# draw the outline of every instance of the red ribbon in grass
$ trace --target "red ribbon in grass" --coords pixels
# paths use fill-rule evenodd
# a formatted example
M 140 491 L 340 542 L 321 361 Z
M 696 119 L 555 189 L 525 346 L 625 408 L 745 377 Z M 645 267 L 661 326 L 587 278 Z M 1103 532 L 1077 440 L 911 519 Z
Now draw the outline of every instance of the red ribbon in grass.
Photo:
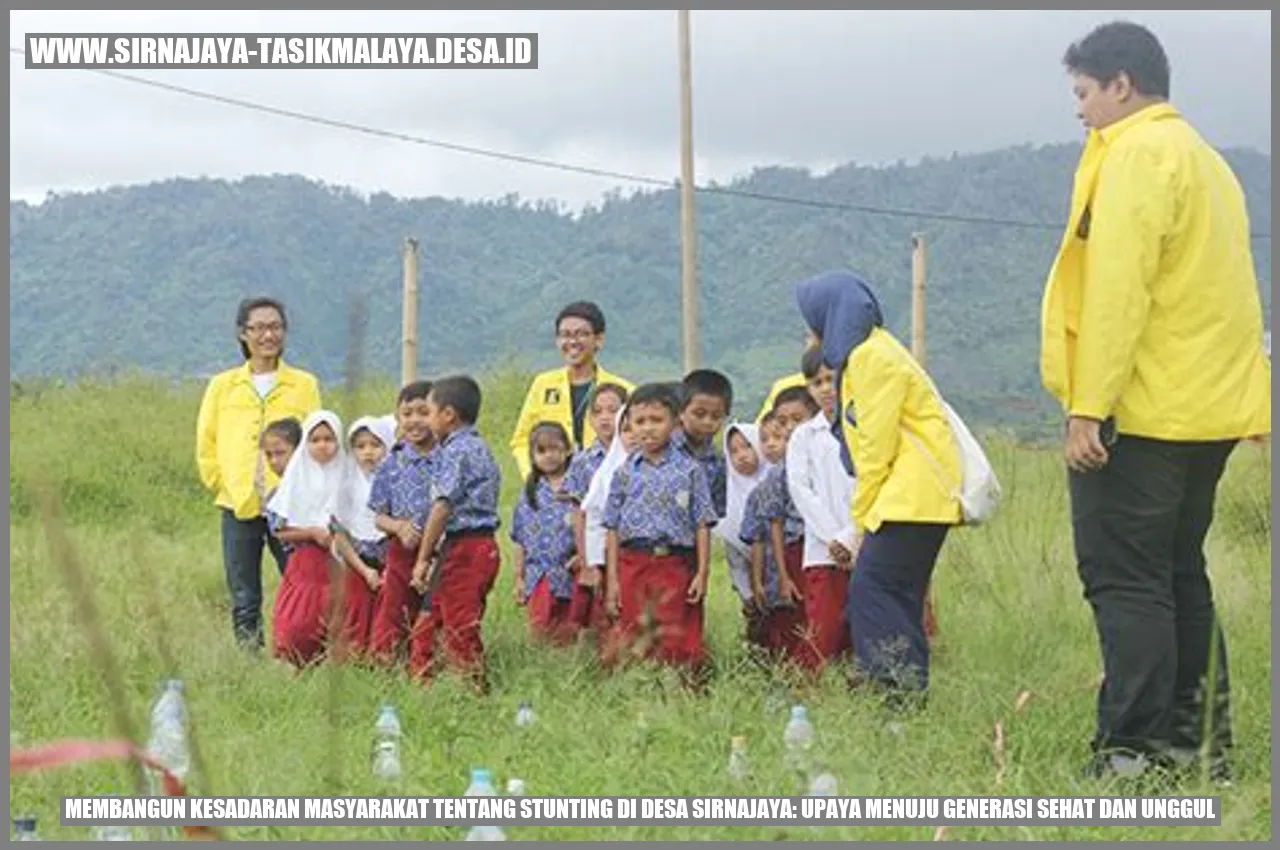
M 40 746 L 10 751 L 10 776 L 83 763 L 110 760 L 122 761 L 134 759 L 161 773 L 165 794 L 169 796 L 187 796 L 183 782 L 151 755 L 127 740 L 67 739 Z M 187 838 L 198 840 L 221 840 L 221 836 L 212 827 L 196 825 L 184 825 L 182 829 Z

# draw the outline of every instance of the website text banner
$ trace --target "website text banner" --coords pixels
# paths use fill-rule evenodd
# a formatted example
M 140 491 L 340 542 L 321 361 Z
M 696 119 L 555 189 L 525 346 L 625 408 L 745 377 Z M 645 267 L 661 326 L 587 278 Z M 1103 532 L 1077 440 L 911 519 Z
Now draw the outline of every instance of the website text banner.
M 1221 797 L 555 797 L 62 797 L 61 820 L 62 825 L 371 825 L 390 824 L 436 826 L 499 825 L 503 826 L 716 825 L 985 825 L 1183 825 L 1221 825 Z
M 36 34 L 26 34 L 26 69 L 72 68 L 83 69 L 151 69 L 204 67 L 226 69 L 299 68 L 306 69 L 413 68 L 461 69 L 476 68 L 538 69 L 538 33 L 386 34 L 131 34 L 109 33 L 87 34 Z

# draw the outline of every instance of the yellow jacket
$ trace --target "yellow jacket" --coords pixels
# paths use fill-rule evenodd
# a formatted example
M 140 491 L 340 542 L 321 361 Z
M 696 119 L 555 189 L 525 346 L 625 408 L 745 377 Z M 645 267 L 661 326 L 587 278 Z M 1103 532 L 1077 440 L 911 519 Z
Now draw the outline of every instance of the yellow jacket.
M 510 447 L 522 479 L 526 479 L 530 471 L 529 450 L 528 446 L 531 433 L 537 424 L 544 421 L 556 422 L 562 425 L 572 440 L 573 436 L 570 381 L 567 368 L 562 367 L 544 372 L 536 376 L 527 393 L 510 442 Z M 597 364 L 594 386 L 606 383 L 612 383 L 623 387 L 630 393 L 635 389 L 634 384 L 623 378 L 608 372 Z M 583 447 L 589 446 L 597 439 L 588 412 L 583 419 Z
M 795 373 L 779 379 L 773 384 L 769 394 L 756 419 L 757 425 L 771 409 L 778 395 L 785 390 L 795 386 L 806 387 L 807 383 L 803 373 Z
M 215 504 L 233 511 L 238 519 L 247 520 L 261 515 L 262 505 L 255 483 L 256 474 L 264 471 L 268 491 L 279 482 L 269 468 L 265 469 L 260 446 L 261 433 L 270 422 L 294 416 L 300 421 L 321 407 L 321 399 L 317 379 L 307 372 L 290 367 L 281 361 L 278 366 L 276 384 L 264 400 L 258 395 L 248 363 L 215 375 L 208 384 L 199 409 L 197 425 L 196 456 L 201 481 L 215 496 Z
M 1262 348 L 1262 313 L 1249 240 L 1249 225 L 1243 192 L 1228 165 L 1170 105 L 1160 103 L 1090 135 L 1075 176 L 1068 227 L 1048 279 L 1043 302 L 1041 371 L 1044 385 L 1069 414 L 1103 420 L 1114 414 L 1118 432 L 1163 440 L 1203 441 L 1271 433 L 1270 363 Z
M 874 532 L 886 521 L 958 524 L 961 520 L 960 504 L 952 496 L 961 479 L 960 455 L 943 408 L 929 378 L 907 349 L 887 331 L 878 327 L 849 354 L 841 379 L 842 427 L 858 477 L 852 508 L 853 518 L 859 529 Z

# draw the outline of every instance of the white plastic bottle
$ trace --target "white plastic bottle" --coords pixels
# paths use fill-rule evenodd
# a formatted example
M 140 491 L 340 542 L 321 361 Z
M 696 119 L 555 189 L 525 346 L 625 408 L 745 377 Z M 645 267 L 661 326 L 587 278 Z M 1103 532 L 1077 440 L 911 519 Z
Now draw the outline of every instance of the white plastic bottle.
M 809 796 L 822 797 L 831 797 L 838 796 L 838 782 L 835 776 L 828 771 L 823 770 L 811 780 L 809 791 Z
M 402 732 L 400 721 L 395 707 L 389 703 L 385 703 L 381 706 L 375 726 L 375 747 L 373 755 L 373 773 L 376 778 L 385 781 L 392 781 L 401 777 L 402 769 L 400 754 L 400 740 Z
M 147 750 L 178 779 L 185 779 L 190 770 L 190 756 L 187 732 L 187 713 L 183 680 L 174 678 L 166 681 L 159 697 L 154 704 L 151 713 L 151 733 Z
M 41 840 L 37 831 L 37 822 L 35 817 L 19 817 L 13 819 L 15 841 L 37 841 Z
M 466 797 L 496 797 L 497 793 L 493 787 L 491 773 L 488 769 L 477 768 L 472 771 L 471 783 L 465 793 Z M 466 841 L 506 841 L 506 836 L 501 827 L 495 825 L 485 826 L 478 825 L 471 828 L 466 835 Z
M 807 709 L 802 705 L 794 705 L 791 710 L 790 718 L 784 730 L 784 739 L 788 769 L 802 773 L 808 769 L 810 753 L 814 742 L 815 731 L 807 713 Z
M 743 781 L 750 775 L 750 764 L 746 749 L 746 737 L 738 735 L 731 738 L 731 749 L 727 769 L 729 776 L 736 781 Z
M 519 728 L 525 728 L 533 725 L 536 721 L 537 717 L 531 703 L 527 701 L 522 701 L 518 707 L 515 718 L 515 725 Z

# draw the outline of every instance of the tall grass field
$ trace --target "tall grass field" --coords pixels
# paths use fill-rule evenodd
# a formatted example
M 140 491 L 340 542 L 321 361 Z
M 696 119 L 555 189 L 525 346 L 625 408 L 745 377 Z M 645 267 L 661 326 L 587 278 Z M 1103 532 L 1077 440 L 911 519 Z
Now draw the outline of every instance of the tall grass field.
M 928 709 L 892 729 L 870 697 L 847 690 L 841 669 L 801 694 L 783 693 L 772 675 L 752 665 L 743 647 L 741 616 L 717 547 L 706 621 L 716 674 L 707 694 L 687 693 L 663 672 L 640 668 L 609 676 L 596 668 L 587 649 L 546 650 L 530 644 L 522 611 L 513 600 L 509 538 L 503 537 L 504 564 L 483 626 L 494 688 L 486 698 L 447 675 L 426 689 L 397 674 L 324 667 L 299 675 L 268 657 L 251 658 L 234 649 L 216 510 L 197 480 L 193 428 L 202 387 L 120 378 L 109 383 L 11 387 L 10 498 L 11 747 L 71 737 L 110 738 L 119 734 L 107 674 L 87 638 L 78 601 L 51 549 L 39 489 L 43 481 L 55 487 L 62 507 L 52 527 L 68 535 L 121 679 L 119 683 L 138 740 L 146 742 L 147 713 L 162 678 L 175 673 L 184 679 L 203 772 L 193 777 L 193 793 L 224 795 L 461 795 L 473 766 L 490 768 L 500 789 L 511 776 L 526 780 L 529 795 L 783 795 L 803 792 L 784 767 L 782 735 L 791 699 L 803 699 L 817 728 L 816 757 L 838 778 L 840 795 L 1098 795 L 1115 790 L 1080 778 L 1091 734 L 1100 662 L 1092 620 L 1075 573 L 1061 451 L 993 439 L 986 444 L 1007 491 L 1002 512 L 988 528 L 956 530 L 946 544 L 934 581 L 940 627 Z M 1244 444 L 1236 450 L 1221 489 L 1207 554 L 1228 641 L 1236 741 L 1234 787 L 1186 787 L 1187 793 L 1222 794 L 1221 827 L 950 827 L 944 837 L 957 840 L 1269 840 L 1271 815 L 1271 506 L 1269 449 Z M 931 840 L 933 825 L 887 827 L 512 827 L 509 838 L 565 840 L 656 839 Z M 35 815 L 44 839 L 86 839 L 90 830 L 57 824 L 62 795 L 135 793 L 134 774 L 127 764 L 104 763 L 12 777 L 10 813 Z M 506 444 L 528 376 L 507 374 L 486 378 L 481 427 L 505 472 L 503 515 L 507 528 L 519 485 Z M 459 839 L 462 827 L 226 827 L 233 839 Z M 395 787 L 382 786 L 371 775 L 370 756 L 377 708 L 392 700 L 402 715 L 404 776 Z M 387 384 L 350 399 L 331 389 L 324 402 L 344 416 L 391 411 L 395 389 Z M 725 771 L 732 735 L 746 735 L 753 775 L 737 783 Z M 264 561 L 266 627 L 279 578 L 269 555 Z M 527 729 L 512 720 L 522 700 L 531 700 L 540 719 Z

